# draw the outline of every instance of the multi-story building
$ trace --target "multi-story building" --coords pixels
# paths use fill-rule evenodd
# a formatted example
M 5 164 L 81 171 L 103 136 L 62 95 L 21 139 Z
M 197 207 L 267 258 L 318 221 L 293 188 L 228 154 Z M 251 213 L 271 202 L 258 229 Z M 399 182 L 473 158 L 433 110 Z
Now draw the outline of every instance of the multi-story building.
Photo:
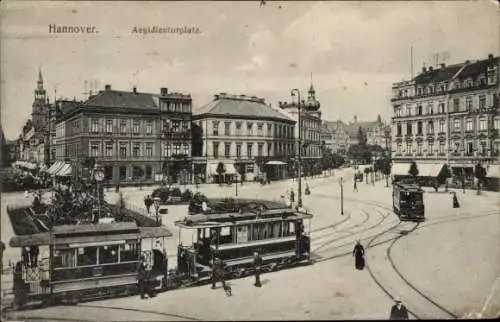
M 132 181 L 150 183 L 161 180 L 166 177 L 173 182 L 190 179 L 191 167 L 191 128 L 192 102 L 191 96 L 178 93 L 169 93 L 167 88 L 161 88 L 160 94 L 141 93 L 134 87 L 132 92 L 112 90 L 110 85 L 106 85 L 104 90 L 81 103 L 63 103 L 59 106 L 62 115 L 58 120 L 56 127 L 56 159 L 61 160 L 70 160 L 75 167 L 81 164 L 83 160 L 92 157 L 104 167 L 105 177 L 111 184 L 128 184 Z
M 421 73 L 409 81 L 394 83 L 392 87 L 393 95 L 391 101 L 394 112 L 392 120 L 392 140 L 393 174 L 407 175 L 409 167 L 408 163 L 412 161 L 417 162 L 421 176 L 436 176 L 444 163 L 451 165 L 454 176 L 473 177 L 473 166 L 481 162 L 487 169 L 487 177 L 498 177 L 499 125 L 499 58 L 490 54 L 486 59 L 471 61 L 448 66 L 443 64 L 436 68 L 423 69 Z
M 346 129 L 346 125 L 340 120 L 335 121 L 323 121 L 321 131 L 321 139 L 324 144 L 326 148 L 330 149 L 332 152 L 344 155 L 346 154 L 349 146 L 349 136 Z
M 321 130 L 322 126 L 320 106 L 320 102 L 316 99 L 315 92 L 312 83 L 308 92 L 307 100 L 300 100 L 300 110 L 298 102 L 279 102 L 279 107 L 283 113 L 296 122 L 295 129 L 295 151 L 299 151 L 299 130 L 301 133 L 301 140 L 302 146 L 300 147 L 302 163 L 302 174 L 309 175 L 321 173 L 322 169 L 322 149 Z M 294 166 L 293 170 L 296 175 L 298 171 L 297 163 L 292 163 Z M 298 161 L 298 155 L 296 155 L 293 160 Z M 299 122 L 299 109 L 300 111 L 300 125 Z
M 217 166 L 222 162 L 225 166 L 225 174 L 226 180 L 230 180 L 239 175 L 241 180 L 249 181 L 264 173 L 270 178 L 282 178 L 287 176 L 287 170 L 288 156 L 294 155 L 294 121 L 280 113 L 265 103 L 265 99 L 253 96 L 237 95 L 229 95 L 225 93 L 214 95 L 213 100 L 196 111 L 193 116 L 194 124 L 198 128 L 196 140 L 203 142 L 199 144 L 192 144 L 200 147 L 192 151 L 196 168 L 195 172 L 204 176 L 207 182 L 212 182 L 218 179 Z

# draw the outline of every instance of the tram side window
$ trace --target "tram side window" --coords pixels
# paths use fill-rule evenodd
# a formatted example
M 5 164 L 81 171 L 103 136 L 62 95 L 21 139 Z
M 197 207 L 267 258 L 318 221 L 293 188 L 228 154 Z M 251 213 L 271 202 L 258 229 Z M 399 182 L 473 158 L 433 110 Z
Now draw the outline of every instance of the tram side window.
M 294 222 L 290 222 L 288 223 L 289 227 L 289 234 L 287 235 L 291 236 L 295 234 L 295 224 Z
M 54 254 L 54 258 L 53 259 L 55 268 L 68 268 L 75 267 L 75 249 L 67 249 L 65 250 L 56 250 Z
M 270 237 L 273 238 L 279 238 L 281 234 L 281 222 L 280 222 L 269 223 L 270 227 Z
M 138 248 L 136 243 L 127 243 L 129 244 L 124 244 L 120 245 L 120 262 L 122 262 L 137 261 L 139 257 L 139 248 Z
M 97 247 L 84 247 L 82 248 L 78 248 L 77 264 L 78 266 L 82 266 L 97 265 Z
M 232 227 L 222 227 L 220 231 L 219 240 L 219 244 L 225 244 L 232 243 L 233 241 Z
M 118 245 L 107 245 L 105 246 L 101 246 L 99 249 L 99 263 L 105 264 L 110 263 L 117 263 L 118 261 L 118 255 L 119 249 Z

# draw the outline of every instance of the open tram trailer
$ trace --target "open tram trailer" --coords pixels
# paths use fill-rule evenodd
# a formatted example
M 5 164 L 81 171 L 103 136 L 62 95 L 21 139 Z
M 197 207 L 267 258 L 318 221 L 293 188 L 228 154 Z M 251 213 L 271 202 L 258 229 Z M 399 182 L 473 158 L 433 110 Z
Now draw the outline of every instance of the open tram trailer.
M 11 247 L 39 248 L 41 260 L 36 266 L 21 262 L 17 262 L 14 274 L 14 288 L 15 300 L 19 306 L 36 303 L 45 304 L 64 301 L 73 303 L 86 299 L 132 294 L 137 291 L 137 269 L 142 257 L 145 258 L 151 270 L 151 280 L 157 289 L 166 288 L 167 269 L 166 238 L 173 235 L 164 227 L 139 227 L 134 223 L 124 223 L 54 226 L 51 232 L 16 236 L 10 240 Z
M 400 220 L 417 221 L 425 221 L 425 208 L 423 200 L 423 196 L 424 190 L 420 188 L 417 184 L 403 183 L 393 183 L 393 209 L 395 213 L 399 216 Z
M 253 270 L 253 254 L 256 250 L 261 255 L 263 262 L 262 267 L 270 271 L 281 267 L 306 263 L 310 263 L 310 220 L 313 216 L 307 213 L 296 211 L 285 206 L 276 209 L 258 209 L 242 212 L 214 214 L 198 214 L 186 216 L 183 221 L 175 221 L 175 226 L 179 227 L 178 266 L 178 272 L 194 281 L 198 282 L 209 279 L 215 257 L 221 259 L 225 265 L 225 270 L 228 277 L 242 277 Z M 188 231 L 191 235 L 191 242 L 183 246 L 182 231 Z

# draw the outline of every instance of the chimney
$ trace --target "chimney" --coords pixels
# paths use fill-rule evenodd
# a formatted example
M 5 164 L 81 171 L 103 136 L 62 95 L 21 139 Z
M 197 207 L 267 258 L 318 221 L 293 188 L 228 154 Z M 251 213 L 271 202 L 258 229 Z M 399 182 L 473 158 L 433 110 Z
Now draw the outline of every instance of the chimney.
M 494 58 L 493 54 L 489 53 L 491 54 L 488 54 L 488 59 L 491 60 Z
M 424 66 L 423 65 L 422 71 L 423 73 L 427 72 L 427 68 Z
M 214 100 L 218 100 L 219 99 L 219 95 L 217 94 L 214 95 Z
M 105 87 L 105 91 L 110 91 L 111 89 L 111 85 L 110 84 L 106 84 Z
M 445 66 L 445 63 L 441 63 L 440 66 L 441 68 L 445 68 L 446 64 Z
M 466 64 L 470 63 L 470 60 L 466 60 L 465 62 Z
M 432 70 L 433 72 L 433 67 L 431 65 L 429 68 L 430 73 Z
M 160 90 L 160 95 L 162 96 L 166 96 L 168 93 L 168 88 L 162 87 Z
M 133 93 L 136 94 L 137 94 L 137 88 L 135 85 L 133 88 Z

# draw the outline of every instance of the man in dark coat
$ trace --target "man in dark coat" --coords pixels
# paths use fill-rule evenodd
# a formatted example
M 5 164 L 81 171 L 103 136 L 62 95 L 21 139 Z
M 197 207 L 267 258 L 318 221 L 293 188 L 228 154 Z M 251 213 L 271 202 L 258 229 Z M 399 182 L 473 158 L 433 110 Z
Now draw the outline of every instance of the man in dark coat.
M 260 274 L 261 272 L 262 258 L 258 252 L 254 252 L 254 256 L 253 263 L 255 271 L 255 284 L 253 284 L 257 287 L 261 287 Z
M 140 264 L 139 263 L 138 272 L 138 277 L 137 275 L 138 282 L 138 286 L 140 294 L 141 299 L 145 299 L 146 298 L 147 288 L 147 283 L 148 283 L 147 279 L 146 264 L 144 259 L 143 258 Z
M 364 256 L 364 248 L 361 244 L 359 240 L 356 243 L 356 244 L 353 251 L 353 256 L 355 256 L 355 265 L 356 269 L 360 270 L 364 270 L 363 269 L 365 265 Z
M 460 205 L 457 197 L 456 192 L 451 193 L 453 194 L 453 208 L 460 208 Z
M 354 192 L 358 192 L 357 184 L 357 180 L 355 175 L 354 178 L 354 183 L 353 192 L 356 191 Z
M 0 245 L 0 265 L 1 263 L 3 268 L 3 253 L 5 249 L 5 243 L 4 245 L 3 240 Z
M 390 316 L 389 320 L 407 320 L 409 319 L 408 312 L 407 308 L 404 306 L 400 300 L 396 300 L 395 303 L 391 309 Z
M 214 260 L 214 263 L 212 269 L 211 282 L 212 280 L 212 287 L 210 288 L 214 289 L 216 288 L 216 284 L 219 280 L 223 286 L 224 287 L 225 285 L 223 267 L 223 261 L 216 257 Z
M 145 207 L 146 207 L 148 215 L 150 213 L 150 209 L 153 203 L 153 199 L 148 195 L 147 195 L 144 200 Z
M 290 194 L 290 200 L 292 204 L 295 202 L 295 194 L 293 189 L 291 189 Z

